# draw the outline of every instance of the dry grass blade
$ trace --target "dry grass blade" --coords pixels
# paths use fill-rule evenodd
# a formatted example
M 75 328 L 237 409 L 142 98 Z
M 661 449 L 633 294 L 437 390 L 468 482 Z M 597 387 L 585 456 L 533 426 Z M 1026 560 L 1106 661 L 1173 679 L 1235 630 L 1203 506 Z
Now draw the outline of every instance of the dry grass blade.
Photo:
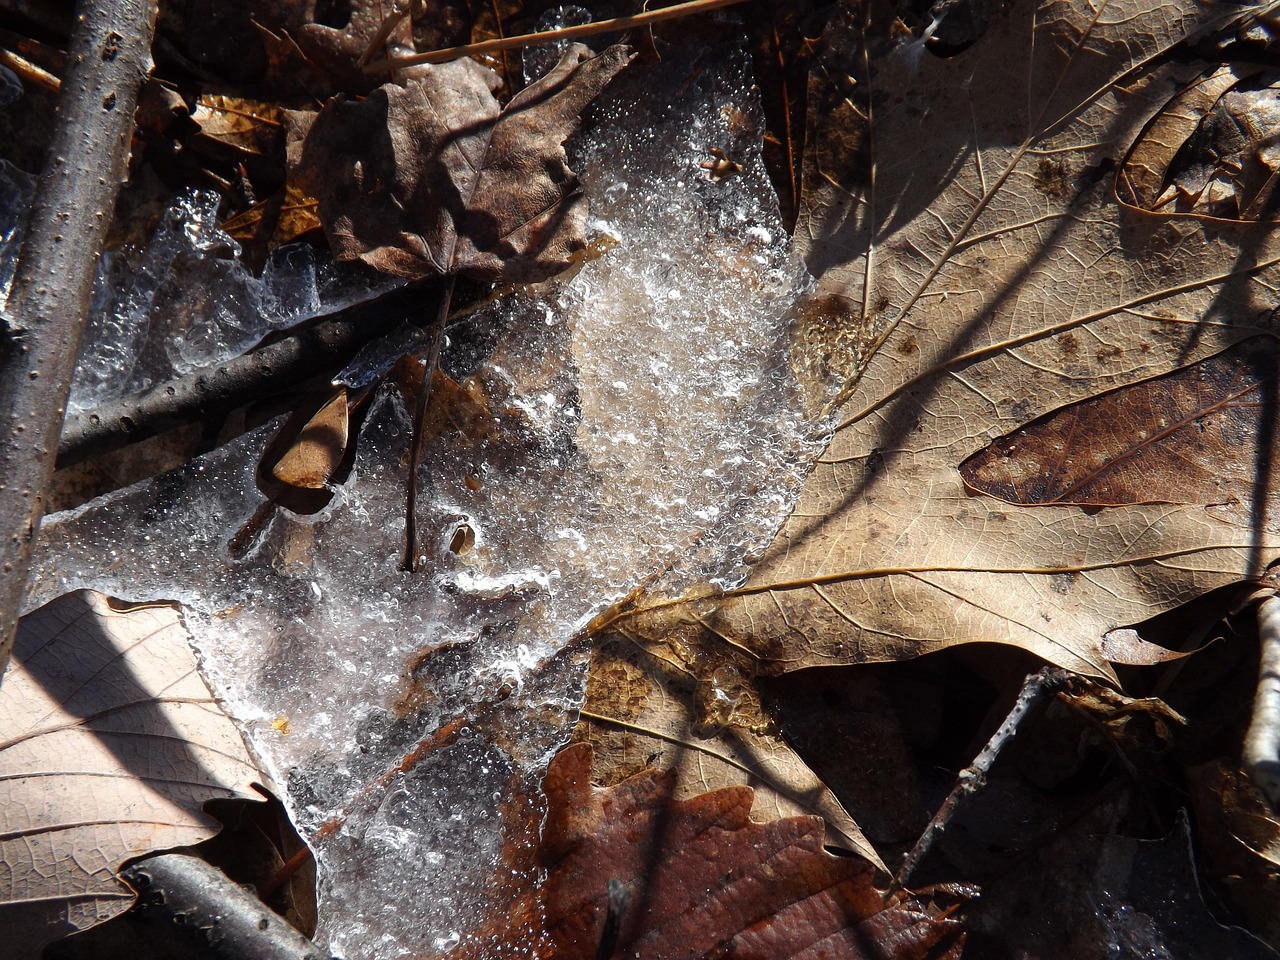
M 486 55 L 533 45 L 565 41 L 576 41 L 586 37 L 622 31 L 706 12 L 741 3 L 746 0 L 691 0 L 687 2 L 658 10 L 553 30 L 496 39 L 403 57 L 385 59 L 360 65 L 368 72 L 386 72 L 415 65 L 440 63 L 464 57 Z

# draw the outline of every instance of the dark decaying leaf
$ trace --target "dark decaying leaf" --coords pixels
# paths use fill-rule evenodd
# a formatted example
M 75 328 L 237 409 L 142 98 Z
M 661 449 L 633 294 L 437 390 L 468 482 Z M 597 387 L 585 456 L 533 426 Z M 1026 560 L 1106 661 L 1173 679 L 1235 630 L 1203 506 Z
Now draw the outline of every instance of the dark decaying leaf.
M 1280 820 L 1255 785 L 1232 763 L 1220 759 L 1189 769 L 1192 805 L 1196 815 L 1198 845 L 1208 876 L 1225 888 L 1231 902 L 1247 918 L 1249 927 L 1273 945 L 1280 941 Z
M 631 59 L 628 50 L 617 45 L 594 57 L 583 46 L 575 46 L 546 77 L 521 92 L 502 110 L 490 91 L 491 73 L 466 60 L 444 64 L 405 86 L 383 85 L 363 101 L 334 100 L 320 112 L 304 145 L 299 173 L 302 185 L 319 199 L 319 212 L 334 254 L 341 260 L 359 259 L 380 270 L 411 279 L 463 273 L 488 281 L 521 282 L 542 279 L 568 267 L 575 252 L 582 249 L 587 204 L 575 174 L 568 168 L 562 144 L 576 126 L 579 113 Z
M 896 958 L 958 958 L 964 939 L 960 920 L 934 900 L 971 897 L 972 889 L 886 898 L 872 886 L 873 868 L 863 860 L 832 856 L 823 850 L 824 827 L 817 817 L 796 817 L 764 823 L 751 822 L 752 791 L 747 786 L 719 790 L 682 801 L 673 801 L 674 775 L 645 771 L 609 789 L 591 785 L 592 749 L 585 743 L 563 749 L 549 767 L 545 783 L 549 808 L 537 856 L 547 878 L 537 890 L 524 895 L 501 920 L 504 929 L 475 937 L 454 956 L 526 955 L 533 944 L 559 960 L 596 958 L 613 900 L 617 933 L 614 956 L 646 958 Z M 523 943 L 511 933 L 526 930 Z
M 36 957 L 44 944 L 127 910 L 135 897 L 114 875 L 122 861 L 161 849 L 197 843 L 217 832 L 217 822 L 202 812 L 204 802 L 219 797 L 259 798 L 249 785 L 262 780 L 235 726 L 222 711 L 202 679 L 175 606 L 156 604 L 124 610 L 100 593 L 77 590 L 22 618 L 9 670 L 0 689 L 0 875 L 0 943 L 7 958 Z
M 1277 373 L 1280 368 L 1280 351 L 1274 338 L 1259 336 L 1175 372 L 1114 390 L 1055 410 L 998 439 L 965 460 L 960 469 L 968 488 L 1018 505 L 1065 504 L 1108 506 L 1136 503 L 1200 503 L 1208 505 L 1236 505 L 1237 522 L 1246 523 L 1248 506 L 1254 499 L 1260 465 L 1280 460 L 1280 439 L 1275 436 Z
M 305 102 L 337 92 L 364 92 L 386 77 L 364 72 L 356 62 L 376 36 L 384 20 L 401 5 L 393 0 L 167 0 L 159 31 L 174 50 L 215 76 L 226 77 L 237 84 L 260 88 L 263 95 Z M 415 38 L 409 20 L 402 20 L 373 54 L 374 59 L 415 53 Z M 434 3 L 432 20 L 441 34 L 427 37 L 429 48 L 462 40 L 457 33 L 457 17 L 442 9 L 449 4 Z

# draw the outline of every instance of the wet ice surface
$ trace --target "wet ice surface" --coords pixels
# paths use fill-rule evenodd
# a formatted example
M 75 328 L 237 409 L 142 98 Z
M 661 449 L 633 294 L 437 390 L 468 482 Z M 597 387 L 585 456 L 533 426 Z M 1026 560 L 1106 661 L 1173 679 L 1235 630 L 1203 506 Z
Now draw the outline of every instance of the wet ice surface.
M 502 860 L 504 804 L 530 785 L 566 736 L 584 684 L 581 657 L 561 653 L 568 639 L 593 615 L 641 582 L 676 590 L 701 581 L 735 582 L 750 552 L 762 548 L 790 505 L 815 447 L 789 370 L 784 315 L 807 281 L 791 255 L 759 157 L 759 115 L 741 59 L 725 51 L 671 51 L 658 66 L 632 69 L 617 81 L 573 151 L 592 203 L 595 246 L 606 250 L 571 278 L 527 289 L 452 328 L 442 364 L 456 379 L 470 375 L 493 416 L 466 419 L 434 440 L 423 459 L 422 573 L 399 571 L 409 421 L 398 395 L 384 389 L 364 423 L 354 472 L 320 516 L 298 517 L 279 510 L 235 560 L 228 545 L 262 502 L 252 478 L 267 427 L 162 478 L 45 521 L 31 606 L 75 587 L 91 586 L 128 599 L 180 599 L 207 670 L 286 794 L 285 801 L 321 863 L 321 941 L 338 956 L 384 958 L 448 949 L 476 925 L 508 871 Z M 714 146 L 744 166 L 741 175 L 716 183 L 701 166 Z
M 71 410 L 90 408 L 156 383 L 240 356 L 271 330 L 285 328 L 317 313 L 334 311 L 370 293 L 398 285 L 391 277 L 370 282 L 363 273 L 337 266 L 306 244 L 294 243 L 273 250 L 259 278 L 240 261 L 240 245 L 221 229 L 217 216 L 220 199 L 215 192 L 192 190 L 177 197 L 162 216 L 159 227 L 144 251 L 110 252 L 99 261 L 90 314 L 69 402 Z

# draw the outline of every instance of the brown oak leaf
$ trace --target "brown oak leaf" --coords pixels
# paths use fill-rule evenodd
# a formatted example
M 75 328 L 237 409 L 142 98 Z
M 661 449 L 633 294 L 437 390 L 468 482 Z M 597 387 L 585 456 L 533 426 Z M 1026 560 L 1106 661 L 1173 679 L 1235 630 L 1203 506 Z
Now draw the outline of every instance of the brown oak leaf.
M 575 252 L 583 249 L 587 202 L 567 161 L 562 144 L 577 124 L 578 114 L 632 58 L 626 47 L 614 46 L 595 56 L 578 44 L 541 80 L 522 91 L 502 109 L 491 93 L 485 72 L 467 60 L 443 64 L 405 86 L 383 85 L 363 101 L 333 100 L 319 113 L 304 146 L 299 171 L 301 183 L 318 199 L 320 216 L 335 255 L 341 260 L 359 259 L 382 271 L 411 279 L 460 273 L 499 283 L 541 280 L 568 267 Z
M 528 955 L 529 948 L 559 960 L 587 960 L 607 953 L 600 945 L 610 918 L 617 931 L 612 956 L 659 958 L 950 958 L 958 957 L 965 940 L 960 920 L 925 895 L 885 897 L 871 885 L 875 870 L 865 860 L 833 856 L 823 849 L 824 826 L 818 817 L 795 817 L 763 823 L 751 822 L 752 790 L 746 786 L 718 790 L 681 801 L 674 800 L 675 774 L 646 770 L 609 789 L 591 785 L 592 748 L 583 742 L 563 749 L 550 764 L 544 784 L 549 808 L 537 856 L 547 880 L 537 889 L 524 894 L 499 920 L 498 928 L 468 939 L 457 956 Z M 964 898 L 973 890 L 946 891 Z

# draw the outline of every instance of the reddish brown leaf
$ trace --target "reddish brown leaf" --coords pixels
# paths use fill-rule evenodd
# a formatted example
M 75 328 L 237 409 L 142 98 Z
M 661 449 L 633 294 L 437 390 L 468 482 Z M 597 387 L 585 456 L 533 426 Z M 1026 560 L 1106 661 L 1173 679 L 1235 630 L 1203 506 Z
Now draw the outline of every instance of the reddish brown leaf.
M 545 786 L 549 807 L 538 858 L 548 877 L 540 888 L 524 897 L 503 917 L 503 931 L 473 940 L 460 956 L 491 956 L 500 943 L 512 954 L 534 942 L 557 960 L 589 960 L 597 955 L 608 913 L 610 880 L 621 884 L 627 894 L 614 955 L 641 958 L 916 958 L 958 957 L 964 939 L 959 920 L 922 897 L 885 897 L 871 885 L 875 870 L 863 860 L 831 856 L 822 849 L 824 827 L 817 817 L 795 817 L 761 824 L 750 821 L 751 788 L 720 789 L 685 801 L 673 801 L 674 775 L 645 771 L 609 789 L 591 785 L 592 748 L 584 743 L 563 749 L 549 766 Z M 517 945 L 510 934 L 517 924 L 526 925 L 525 942 Z
M 1136 503 L 1173 503 L 1221 505 L 1215 513 L 1238 523 L 1247 521 L 1261 462 L 1280 458 L 1280 443 L 1275 435 L 1278 346 L 1272 337 L 1254 337 L 1216 355 L 1169 374 L 1136 383 L 1053 411 L 998 439 L 965 460 L 960 469 L 968 488 L 1019 505 L 1068 504 L 1103 506 Z
M 615 45 L 596 57 L 577 45 L 546 77 L 521 92 L 502 110 L 488 89 L 492 74 L 467 60 L 445 64 L 406 86 L 384 85 L 362 101 L 334 100 L 320 112 L 305 143 L 299 172 L 302 185 L 318 198 L 320 215 L 335 255 L 342 260 L 359 259 L 380 270 L 412 279 L 463 272 L 489 281 L 520 282 L 542 279 L 568 267 L 575 252 L 583 249 L 586 202 L 574 173 L 568 168 L 562 144 L 577 124 L 578 114 L 631 59 L 625 48 Z

